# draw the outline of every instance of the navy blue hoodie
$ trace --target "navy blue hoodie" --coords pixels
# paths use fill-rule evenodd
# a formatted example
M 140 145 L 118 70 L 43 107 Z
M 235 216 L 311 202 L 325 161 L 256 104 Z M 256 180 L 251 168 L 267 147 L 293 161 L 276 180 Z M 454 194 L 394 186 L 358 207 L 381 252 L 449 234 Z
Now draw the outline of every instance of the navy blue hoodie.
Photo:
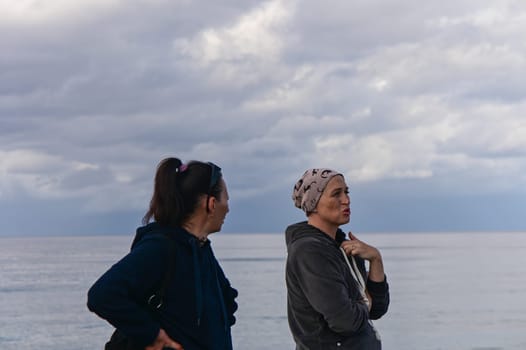
M 88 292 L 88 308 L 126 335 L 134 340 L 138 346 L 145 347 L 153 343 L 161 327 L 174 340 L 182 344 L 185 350 L 203 349 L 218 350 L 232 350 L 232 342 L 230 328 L 235 322 L 234 313 L 238 307 L 235 301 L 238 293 L 230 285 L 216 259 L 210 245 L 210 241 L 201 242 L 193 235 L 181 228 L 165 228 L 156 223 L 151 223 L 143 227 L 138 228 L 130 253 L 114 265 L 95 282 Z M 145 306 L 146 300 L 159 288 L 171 262 L 172 240 L 175 244 L 175 253 L 174 268 L 170 282 L 167 287 L 164 302 L 156 316 Z

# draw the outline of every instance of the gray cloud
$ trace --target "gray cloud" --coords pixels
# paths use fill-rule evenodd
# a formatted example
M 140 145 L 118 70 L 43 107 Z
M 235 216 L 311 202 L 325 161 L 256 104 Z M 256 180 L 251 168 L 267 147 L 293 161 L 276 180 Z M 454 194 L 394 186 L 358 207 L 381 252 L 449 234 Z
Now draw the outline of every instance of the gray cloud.
M 353 185 L 388 195 L 406 197 L 409 192 L 424 197 L 486 195 L 499 199 L 524 190 L 526 161 L 525 74 L 526 47 L 521 37 L 526 27 L 526 6 L 519 2 L 435 1 L 425 3 L 407 0 L 391 4 L 381 1 L 352 3 L 337 1 L 242 1 L 226 3 L 194 1 L 101 1 L 79 1 L 73 6 L 64 0 L 35 7 L 30 2 L 0 6 L 0 202 L 38 197 L 39 201 L 74 201 L 81 212 L 102 214 L 143 209 L 148 200 L 155 165 L 164 156 L 175 155 L 185 159 L 210 159 L 223 166 L 234 205 L 262 203 L 266 211 L 279 192 L 286 191 L 305 168 L 322 165 L 341 169 Z M 230 228 L 246 226 L 246 222 L 232 211 Z

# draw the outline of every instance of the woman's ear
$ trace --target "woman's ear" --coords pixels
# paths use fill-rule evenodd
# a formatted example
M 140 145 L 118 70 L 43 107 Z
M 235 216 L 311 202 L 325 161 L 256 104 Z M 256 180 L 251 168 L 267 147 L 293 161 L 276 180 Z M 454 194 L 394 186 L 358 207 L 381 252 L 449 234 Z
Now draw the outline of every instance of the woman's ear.
M 212 196 L 210 196 L 208 197 L 207 208 L 207 212 L 209 212 L 213 213 L 215 210 L 216 202 L 216 198 Z

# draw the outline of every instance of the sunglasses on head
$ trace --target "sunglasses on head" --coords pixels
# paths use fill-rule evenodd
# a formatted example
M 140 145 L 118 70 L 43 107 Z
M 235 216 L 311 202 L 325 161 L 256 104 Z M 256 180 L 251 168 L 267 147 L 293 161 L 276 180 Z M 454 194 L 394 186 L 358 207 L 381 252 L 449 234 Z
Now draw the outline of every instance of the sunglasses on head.
M 212 190 L 217 184 L 222 175 L 220 167 L 211 162 L 207 162 L 207 163 L 211 168 L 211 174 L 208 189 L 208 195 L 210 195 Z

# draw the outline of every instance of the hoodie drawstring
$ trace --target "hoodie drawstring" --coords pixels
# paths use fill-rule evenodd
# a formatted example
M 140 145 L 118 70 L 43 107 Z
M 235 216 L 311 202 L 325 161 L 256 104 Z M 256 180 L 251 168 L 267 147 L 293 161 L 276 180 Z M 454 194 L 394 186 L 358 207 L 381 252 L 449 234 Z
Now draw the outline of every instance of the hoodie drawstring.
M 366 291 L 366 284 L 353 256 L 350 256 L 352 262 L 352 266 L 347 255 L 344 249 L 340 247 L 340 249 L 342 252 L 345 260 L 350 270 L 352 276 L 359 286 L 359 290 L 362 297 L 365 303 L 369 308 L 372 302 L 367 296 Z M 368 322 L 372 328 L 372 329 L 376 336 L 377 340 L 381 341 L 380 334 L 374 326 L 371 320 L 369 318 Z

